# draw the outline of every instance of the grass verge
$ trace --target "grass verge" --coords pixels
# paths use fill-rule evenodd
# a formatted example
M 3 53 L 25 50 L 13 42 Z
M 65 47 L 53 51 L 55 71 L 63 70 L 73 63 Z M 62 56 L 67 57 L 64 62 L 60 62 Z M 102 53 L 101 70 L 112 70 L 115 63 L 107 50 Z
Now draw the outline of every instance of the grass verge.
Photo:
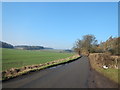
M 28 74 L 30 72 L 38 71 L 43 69 L 55 66 L 62 64 L 71 62 L 72 61 L 76 60 L 82 56 L 76 55 L 74 55 L 74 56 L 63 59 L 52 61 L 53 62 L 48 62 L 43 64 L 37 65 L 27 66 L 20 68 L 13 68 L 2 72 L 2 81 L 5 81 L 9 79 L 14 78 L 21 75 Z M 37 68 L 34 66 L 39 66 Z M 24 67 L 24 71 L 23 69 Z M 20 72 L 17 72 L 18 71 Z
M 120 78 L 119 76 L 120 72 L 119 74 L 120 70 L 120 69 L 115 69 L 111 68 L 107 69 L 100 68 L 96 68 L 97 71 L 106 77 L 115 82 L 120 84 L 120 80 L 119 82 Z
M 116 83 L 120 84 L 120 80 L 119 82 L 120 78 L 119 76 L 120 72 L 120 69 L 115 68 L 115 65 L 119 66 L 119 62 L 115 63 L 114 63 L 116 60 L 119 61 L 119 57 L 117 57 L 113 58 L 112 56 L 104 54 L 103 52 L 102 54 L 100 53 L 101 54 L 97 53 L 96 54 L 94 53 L 92 54 L 90 54 L 89 57 L 90 63 L 92 68 L 94 69 L 103 75 Z M 105 69 L 104 70 L 103 65 L 106 65 L 110 68 L 107 69 Z

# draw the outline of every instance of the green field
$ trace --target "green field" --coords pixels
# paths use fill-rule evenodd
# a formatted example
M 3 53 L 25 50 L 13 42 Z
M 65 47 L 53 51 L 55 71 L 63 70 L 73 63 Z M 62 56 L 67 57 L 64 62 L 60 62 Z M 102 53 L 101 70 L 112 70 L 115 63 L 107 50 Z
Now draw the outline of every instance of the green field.
M 36 50 L 25 50 L 9 49 L 4 49 L 6 48 L 2 49 L 2 69 L 3 71 L 11 68 L 18 68 L 24 66 L 36 64 L 40 64 L 56 60 L 72 56 L 75 54 L 73 53 L 61 53 L 53 51 Z

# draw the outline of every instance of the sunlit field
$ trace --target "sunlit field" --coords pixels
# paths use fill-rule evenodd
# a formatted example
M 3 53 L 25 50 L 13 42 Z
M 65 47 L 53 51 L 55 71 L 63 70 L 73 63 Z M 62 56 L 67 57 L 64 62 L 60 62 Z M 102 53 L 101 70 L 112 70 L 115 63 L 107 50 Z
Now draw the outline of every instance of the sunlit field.
M 73 55 L 75 54 L 73 53 L 64 53 L 66 52 L 61 53 L 53 51 L 49 51 L 45 50 L 46 51 L 42 50 L 24 50 L 8 49 L 4 49 L 6 48 L 2 49 L 2 70 L 6 70 L 12 68 L 18 68 L 24 66 L 36 64 L 40 64 L 56 60 L 72 56 Z

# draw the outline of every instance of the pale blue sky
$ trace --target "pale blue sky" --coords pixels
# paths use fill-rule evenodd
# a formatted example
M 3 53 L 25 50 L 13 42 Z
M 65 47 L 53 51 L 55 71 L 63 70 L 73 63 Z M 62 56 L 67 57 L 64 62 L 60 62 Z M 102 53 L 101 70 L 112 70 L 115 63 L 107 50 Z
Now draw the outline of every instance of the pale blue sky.
M 112 2 L 100 2 L 96 3 L 90 2 L 83 3 L 83 2 L 76 3 L 72 2 L 62 3 L 53 3 L 55 2 L 46 3 L 40 2 L 36 3 L 30 2 L 23 3 L 17 2 L 19 3 L 15 3 L 11 2 L 13 3 L 3 3 L 2 5 L 3 27 L 3 41 L 5 41 L 14 45 L 39 45 L 60 49 L 68 49 L 72 48 L 74 43 L 77 39 L 81 39 L 82 36 L 87 34 L 91 34 L 95 35 L 98 41 L 104 41 L 110 37 L 111 35 L 115 37 L 116 36 L 118 36 L 118 3 Z

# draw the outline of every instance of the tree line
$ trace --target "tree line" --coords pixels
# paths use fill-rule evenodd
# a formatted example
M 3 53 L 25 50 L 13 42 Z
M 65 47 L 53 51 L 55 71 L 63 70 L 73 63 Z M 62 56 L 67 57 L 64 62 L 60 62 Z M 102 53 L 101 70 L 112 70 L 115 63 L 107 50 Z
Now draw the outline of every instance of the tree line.
M 30 50 L 35 50 L 48 49 L 54 49 L 52 48 L 40 46 L 35 46 L 23 45 L 14 46 L 5 42 L 0 41 L 0 48 L 4 48 L 17 49 Z
M 44 49 L 44 47 L 42 46 L 30 46 L 24 45 L 21 45 L 13 47 L 16 49 L 20 49 L 29 50 L 37 50 Z
M 99 44 L 98 45 L 98 40 L 95 39 L 97 38 L 93 35 L 89 34 L 88 35 L 84 35 L 81 40 L 79 39 L 76 41 L 74 47 L 73 46 L 74 51 L 78 53 L 78 54 L 89 53 L 109 53 L 113 55 L 120 55 L 119 49 L 120 45 L 120 37 L 113 37 L 115 38 L 111 37 L 113 36 L 109 37 L 109 39 L 104 42 L 102 42 Z
M 5 42 L 0 41 L 0 48 L 12 48 L 13 50 L 14 46 Z

